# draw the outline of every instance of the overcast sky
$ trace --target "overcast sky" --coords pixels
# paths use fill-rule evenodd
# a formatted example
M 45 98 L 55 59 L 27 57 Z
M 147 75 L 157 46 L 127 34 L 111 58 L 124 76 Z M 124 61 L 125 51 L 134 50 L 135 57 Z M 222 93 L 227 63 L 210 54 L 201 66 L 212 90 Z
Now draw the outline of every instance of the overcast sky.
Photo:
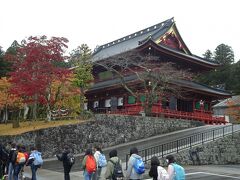
M 240 15 L 239 11 L 240 5 L 240 1 L 236 0 L 136 0 L 2 0 L 0 3 L 0 45 L 5 50 L 9 47 L 14 40 L 20 41 L 26 37 L 38 35 L 57 36 L 66 37 L 69 41 L 69 51 L 75 48 L 79 45 L 85 43 L 93 50 L 97 45 L 101 45 L 161 22 L 174 16 L 176 24 L 181 35 L 186 44 L 192 53 L 201 56 L 208 49 L 214 51 L 217 46 L 222 43 L 226 44 L 232 47 L 235 54 L 235 61 L 240 60 Z

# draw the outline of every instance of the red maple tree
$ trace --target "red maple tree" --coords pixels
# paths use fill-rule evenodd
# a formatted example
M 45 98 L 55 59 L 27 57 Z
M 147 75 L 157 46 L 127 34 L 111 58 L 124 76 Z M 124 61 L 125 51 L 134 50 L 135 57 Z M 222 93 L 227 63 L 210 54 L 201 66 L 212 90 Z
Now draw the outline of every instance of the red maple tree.
M 27 39 L 22 41 L 21 46 L 17 50 L 16 55 L 10 57 L 13 64 L 14 71 L 10 73 L 12 79 L 11 81 L 13 85 L 11 91 L 19 96 L 23 97 L 24 101 L 32 105 L 36 112 L 37 104 L 42 104 L 46 105 L 47 113 L 48 120 L 51 120 L 51 107 L 56 98 L 52 96 L 52 83 L 56 80 L 61 81 L 65 81 L 71 71 L 68 70 L 57 65 L 62 62 L 67 58 L 64 54 L 67 47 L 66 43 L 69 41 L 65 38 L 61 37 L 53 37 L 49 39 L 45 36 L 33 37 L 32 36 Z M 36 119 L 36 115 L 32 118 Z

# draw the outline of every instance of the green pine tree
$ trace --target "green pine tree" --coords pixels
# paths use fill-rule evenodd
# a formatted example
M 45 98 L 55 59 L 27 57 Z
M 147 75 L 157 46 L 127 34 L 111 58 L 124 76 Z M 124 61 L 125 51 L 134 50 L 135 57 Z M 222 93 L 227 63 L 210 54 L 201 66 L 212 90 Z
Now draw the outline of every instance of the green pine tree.
M 234 53 L 231 47 L 227 45 L 223 44 L 221 44 L 217 46 L 214 53 L 214 57 L 215 61 L 223 65 L 228 65 L 233 63 L 234 61 Z

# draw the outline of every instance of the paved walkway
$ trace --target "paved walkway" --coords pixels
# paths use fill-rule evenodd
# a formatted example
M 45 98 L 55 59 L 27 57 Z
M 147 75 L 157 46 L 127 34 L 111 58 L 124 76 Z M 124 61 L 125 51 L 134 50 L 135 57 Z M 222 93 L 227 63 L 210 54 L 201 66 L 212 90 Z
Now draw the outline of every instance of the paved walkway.
M 240 173 L 239 168 L 240 170 L 240 165 L 206 165 L 202 166 L 186 166 L 184 167 L 186 171 L 186 180 L 191 180 L 195 179 L 200 180 L 229 180 L 240 179 Z M 37 173 L 38 175 L 37 179 L 40 180 L 60 180 L 64 179 L 63 176 L 63 172 L 59 172 L 43 169 L 39 169 Z M 70 172 L 71 180 L 83 180 L 83 173 L 84 172 L 81 171 L 77 172 Z M 25 176 L 30 177 L 31 177 L 31 172 L 29 167 L 27 167 L 24 172 Z M 145 178 L 143 179 L 150 179 L 148 175 L 148 170 L 147 170 L 144 176 Z M 103 175 L 104 175 L 105 169 L 104 167 L 102 174 Z

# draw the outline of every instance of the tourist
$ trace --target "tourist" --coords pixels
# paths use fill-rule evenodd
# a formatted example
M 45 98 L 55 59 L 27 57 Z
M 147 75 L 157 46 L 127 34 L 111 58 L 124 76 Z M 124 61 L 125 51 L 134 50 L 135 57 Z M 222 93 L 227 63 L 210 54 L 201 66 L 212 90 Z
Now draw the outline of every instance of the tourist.
M 9 154 L 9 158 L 8 161 L 9 159 L 8 166 L 8 180 L 13 180 L 13 176 L 16 160 L 17 156 L 17 152 L 16 145 L 17 144 L 13 143 L 12 142 L 11 147 Z
M 19 177 L 20 179 L 24 179 L 25 178 L 23 174 L 24 174 L 24 165 L 27 165 L 28 160 L 29 156 L 29 153 L 27 151 L 25 146 L 23 144 L 21 147 L 21 152 L 24 154 L 25 158 L 25 162 L 21 164 L 23 164 L 21 169 L 20 170 Z
M 27 164 L 30 165 L 32 173 L 32 180 L 37 180 L 37 176 L 36 173 L 39 167 L 40 168 L 42 166 L 43 162 L 42 155 L 41 157 L 41 152 L 38 151 L 35 147 L 31 147 L 31 153 L 28 160 Z
M 6 169 L 8 163 L 8 159 L 9 155 L 4 145 L 0 144 L 0 178 L 4 176 L 5 175 L 6 175 L 7 170 L 6 172 L 7 167 Z
M 63 151 L 62 154 L 59 154 L 55 156 L 59 159 L 58 160 L 63 162 L 64 174 L 64 180 L 70 180 L 70 174 L 69 174 L 71 170 L 73 163 L 68 162 L 71 161 L 67 158 L 70 156 L 68 156 L 70 153 L 69 147 L 67 146 L 65 146 Z
M 93 175 L 96 171 L 97 167 L 96 161 L 93 155 L 92 150 L 93 149 L 87 149 L 85 153 L 85 155 L 82 162 L 82 166 L 84 171 L 83 170 L 84 180 L 91 180 L 93 176 Z
M 139 179 L 143 179 L 143 176 L 142 175 L 144 172 L 145 171 L 144 164 L 140 155 L 138 155 L 138 149 L 135 147 L 134 147 L 130 149 L 130 157 L 128 162 L 128 166 L 126 174 L 126 178 L 129 179 L 134 180 Z
M 170 155 L 169 154 L 166 158 L 166 161 L 168 165 L 168 169 L 167 171 L 169 175 L 169 180 L 179 179 L 180 180 L 185 180 L 185 172 L 184 168 L 176 163 L 174 156 Z
M 109 152 L 109 161 L 107 162 L 107 166 L 106 170 L 105 175 L 104 175 L 106 179 L 112 179 L 110 180 L 119 179 L 123 179 L 124 175 L 123 176 L 122 164 L 121 160 L 117 157 L 117 150 L 114 149 Z
M 94 149 L 95 150 L 94 157 L 96 161 L 97 165 L 97 169 L 96 173 L 93 174 L 93 180 L 99 180 L 101 175 L 102 167 L 104 166 L 100 165 L 102 162 L 100 164 L 99 160 L 101 159 L 98 159 L 102 156 L 104 156 L 102 151 L 100 147 L 99 146 L 95 146 Z
M 160 166 L 160 162 L 158 158 L 159 157 L 153 156 L 151 159 L 151 167 L 149 172 L 149 176 L 153 178 L 153 180 L 168 180 L 169 178 L 169 176 L 167 172 L 164 168 Z
M 10 152 L 12 147 L 11 148 L 12 143 L 10 140 L 6 145 L 5 149 L 8 154 L 8 156 Z M 6 176 L 8 174 L 9 160 L 9 158 L 7 158 L 6 169 Z
M 19 175 L 23 168 L 26 162 L 26 158 L 25 156 L 21 145 L 17 145 L 17 154 L 14 167 L 14 180 L 18 180 L 19 179 Z

